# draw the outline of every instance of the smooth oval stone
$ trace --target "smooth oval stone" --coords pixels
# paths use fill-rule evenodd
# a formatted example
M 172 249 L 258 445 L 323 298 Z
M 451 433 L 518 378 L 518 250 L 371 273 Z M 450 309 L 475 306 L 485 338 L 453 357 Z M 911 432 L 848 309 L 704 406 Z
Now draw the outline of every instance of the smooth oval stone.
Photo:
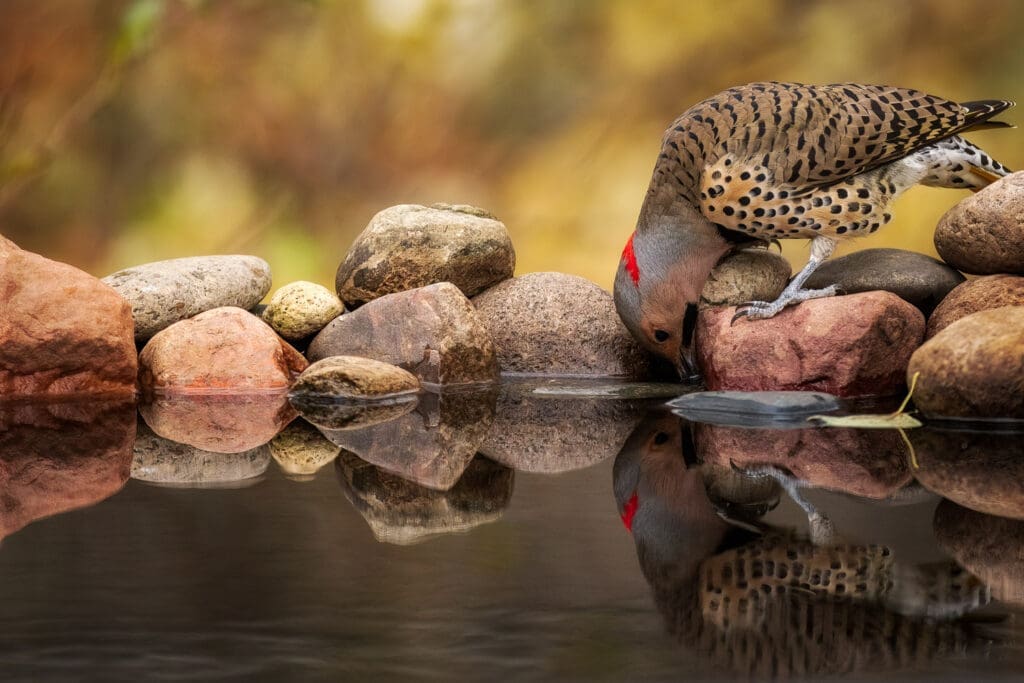
M 344 311 L 343 305 L 335 294 L 321 285 L 305 281 L 298 281 L 287 284 L 276 291 L 261 313 L 262 319 L 284 338 L 293 341 L 302 339 L 318 332 Z
M 952 207 L 940 220 L 934 234 L 935 249 L 945 261 L 963 272 L 980 275 L 1004 273 L 1024 275 L 1024 180 L 1024 172 L 1017 172 L 1003 178 Z
M 135 340 L 141 342 L 174 323 L 218 307 L 232 306 L 248 310 L 255 307 L 271 288 L 270 268 L 266 261 L 255 256 L 241 255 L 218 255 L 181 258 L 144 264 L 116 272 L 101 279 L 130 303 L 135 324 Z
M 1000 274 L 975 278 L 964 282 L 949 293 L 928 319 L 926 339 L 929 339 L 952 323 L 966 316 L 979 311 L 1008 306 L 1024 306 L 1024 277 Z
M 699 308 L 736 305 L 751 301 L 773 301 L 785 288 L 792 272 L 789 262 L 779 254 L 763 249 L 744 249 L 723 259 L 711 272 L 701 291 Z
M 158 436 L 140 422 L 134 449 L 134 456 L 131 465 L 131 475 L 133 479 L 164 485 L 188 487 L 208 487 L 215 488 L 244 486 L 255 482 L 267 469 L 271 460 L 270 449 L 265 445 L 238 453 L 216 453 L 203 450 Z
M 297 419 L 292 422 L 269 442 L 271 455 L 283 471 L 292 478 L 300 481 L 310 479 L 316 472 L 336 458 L 341 449 L 324 437 L 318 429 L 303 419 Z
M 831 259 L 819 266 L 806 282 L 805 287 L 809 289 L 817 289 L 835 285 L 844 293 L 849 294 L 877 290 L 889 291 L 915 306 L 928 316 L 950 291 L 965 280 L 962 274 L 948 265 L 924 254 L 899 249 L 877 248 L 863 250 L 835 259 Z
M 692 393 L 681 396 L 667 403 L 675 413 L 693 421 L 742 426 L 755 426 L 781 421 L 797 421 L 802 424 L 809 416 L 838 410 L 841 406 L 839 399 L 831 394 L 819 392 L 784 391 L 706 391 Z
M 376 399 L 417 392 L 420 387 L 419 380 L 410 372 L 392 364 L 358 356 L 330 356 L 314 363 L 299 375 L 292 387 L 290 394 L 293 398 L 308 399 L 316 397 L 354 400 L 367 399 Z

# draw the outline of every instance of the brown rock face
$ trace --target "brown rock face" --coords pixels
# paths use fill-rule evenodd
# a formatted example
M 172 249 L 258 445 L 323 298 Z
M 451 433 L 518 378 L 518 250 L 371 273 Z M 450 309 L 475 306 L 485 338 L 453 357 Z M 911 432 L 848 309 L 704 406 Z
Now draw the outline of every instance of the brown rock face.
M 911 358 L 907 372 L 908 381 L 916 373 L 920 372 L 913 402 L 925 415 L 934 417 L 985 418 L 1024 418 L 1024 306 L 1010 306 L 971 314 L 949 325 L 918 349 Z
M 355 241 L 337 273 L 336 285 L 339 296 L 351 309 L 382 296 L 442 282 L 450 282 L 470 297 L 511 276 L 515 265 L 515 252 L 504 224 L 482 210 L 473 207 L 438 204 L 433 206 L 403 205 L 391 207 L 377 214 Z
M 501 371 L 505 373 L 541 374 L 571 376 L 593 375 L 604 376 L 646 377 L 650 371 L 647 357 L 630 335 L 618 317 L 612 297 L 595 284 L 581 277 L 559 273 L 530 273 L 501 283 L 476 297 L 473 302 L 496 347 Z
M 942 259 L 962 272 L 981 275 L 1004 273 L 1024 275 L 1024 172 L 1017 172 L 999 180 L 971 197 L 967 197 L 952 208 L 941 218 L 934 234 L 935 246 Z
M 789 262 L 779 254 L 763 249 L 744 249 L 727 257 L 712 270 L 702 290 L 699 305 L 700 309 L 722 306 L 737 305 L 750 301 L 772 301 L 784 290 L 792 272 Z
M 889 395 L 903 390 L 905 370 L 910 356 L 920 343 L 924 332 L 924 317 L 918 309 L 891 293 L 879 291 L 808 301 L 786 309 L 772 319 L 751 321 L 743 320 L 730 324 L 735 308 L 706 310 L 700 314 L 695 340 L 699 366 L 709 390 L 787 390 L 820 391 L 842 396 Z
M 1024 606 L 1024 522 L 985 514 L 961 507 L 949 501 L 942 501 L 937 508 L 933 522 L 934 532 L 940 546 L 968 571 L 990 587 L 993 598 Z
M 298 415 L 282 393 L 244 394 L 183 394 L 159 395 L 140 404 L 139 411 L 149 427 L 159 436 L 203 450 L 215 453 L 238 453 L 250 450 L 267 443 Z
M 963 283 L 955 288 L 946 296 L 928 319 L 926 339 L 931 338 L 954 322 L 973 313 L 985 310 L 1007 306 L 1024 306 L 1024 277 L 1000 274 L 981 277 Z
M 450 283 L 440 283 L 417 289 L 384 296 L 334 320 L 316 336 L 306 352 L 312 363 L 331 356 L 361 356 L 396 365 L 413 373 L 423 382 L 442 385 L 497 381 L 498 367 L 492 340 L 472 305 L 459 289 Z
M 0 516 L 0 538 L 10 535 L 33 521 L 74 509 L 92 505 L 117 493 L 128 479 L 136 428 L 135 407 L 132 401 L 61 402 L 57 404 L 0 402 L 0 489 L 3 493 L 3 512 Z
M 112 289 L 93 277 L 75 268 L 20 249 L 0 235 L 0 395 L 6 398 L 36 396 L 66 396 L 76 394 L 105 394 L 113 396 L 130 396 L 134 394 L 137 363 L 130 306 Z
M 145 392 L 211 392 L 215 391 L 244 392 L 288 389 L 294 376 L 307 368 L 308 362 L 259 318 L 240 308 L 222 307 L 205 312 L 167 327 L 151 338 L 139 356 L 140 369 L 139 382 Z
M 371 399 L 417 392 L 419 388 L 419 382 L 413 374 L 399 367 L 376 360 L 354 356 L 330 356 L 312 364 L 298 377 L 291 390 L 291 396 L 301 398 L 324 397 L 342 399 Z

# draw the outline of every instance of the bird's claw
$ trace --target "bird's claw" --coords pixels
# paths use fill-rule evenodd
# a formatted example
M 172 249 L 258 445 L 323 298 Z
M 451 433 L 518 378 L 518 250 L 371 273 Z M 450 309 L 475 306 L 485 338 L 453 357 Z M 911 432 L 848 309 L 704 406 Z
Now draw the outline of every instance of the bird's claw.
M 738 306 L 736 311 L 730 322 L 730 326 L 734 325 L 736 321 L 742 318 L 753 319 L 762 319 L 772 317 L 777 311 L 771 310 L 774 308 L 772 303 L 761 301 L 746 302 Z

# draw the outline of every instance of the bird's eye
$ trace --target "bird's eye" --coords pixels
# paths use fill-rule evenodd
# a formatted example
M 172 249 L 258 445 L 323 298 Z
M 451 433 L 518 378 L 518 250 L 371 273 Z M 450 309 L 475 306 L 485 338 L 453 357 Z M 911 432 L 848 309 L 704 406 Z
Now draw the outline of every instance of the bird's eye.
M 654 336 L 657 342 L 661 343 L 667 341 L 670 337 L 669 333 L 664 330 L 658 329 L 654 331 Z
M 662 445 L 669 441 L 670 437 L 667 433 L 663 432 L 658 432 L 654 439 L 654 445 Z

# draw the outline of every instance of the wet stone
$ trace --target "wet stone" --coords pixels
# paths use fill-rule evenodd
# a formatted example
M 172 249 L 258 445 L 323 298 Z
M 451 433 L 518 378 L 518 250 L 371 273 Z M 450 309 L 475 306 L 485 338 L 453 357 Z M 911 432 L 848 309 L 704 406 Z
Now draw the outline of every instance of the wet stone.
M 981 275 L 1004 273 L 1024 275 L 1024 172 L 1017 172 L 1001 179 L 955 205 L 940 220 L 934 234 L 934 242 L 939 255 L 949 264 L 966 273 Z
M 792 270 L 788 261 L 779 254 L 765 249 L 745 249 L 728 256 L 712 270 L 701 292 L 699 309 L 723 306 L 737 305 L 750 301 L 772 301 L 782 292 L 789 280 Z
M 268 442 L 295 417 L 296 413 L 282 393 L 261 394 L 161 395 L 142 402 L 137 409 L 147 424 L 159 436 L 207 451 L 219 453 L 237 453 L 254 449 Z
M 342 449 L 325 438 L 317 428 L 304 420 L 298 419 L 292 422 L 269 442 L 270 453 L 281 469 L 291 478 L 300 481 L 310 479 L 322 468 L 334 461 Z
M 1006 306 L 1024 306 L 1024 277 L 1000 274 L 980 277 L 963 283 L 950 292 L 928 319 L 926 339 L 931 338 L 954 322 L 973 313 Z
M 301 340 L 318 332 L 344 311 L 342 304 L 335 294 L 323 286 L 308 281 L 298 281 L 287 284 L 276 291 L 260 314 L 263 320 L 285 339 L 291 341 Z
M 266 295 L 272 285 L 269 265 L 259 257 L 243 255 L 219 255 L 181 258 L 144 264 L 118 271 L 102 279 L 130 303 L 135 325 L 135 340 L 141 343 L 172 324 L 212 309 L 229 306 L 250 310 Z
M 977 577 L 991 589 L 992 596 L 1000 601 L 1024 606 L 1024 521 L 1004 518 L 979 512 L 962 507 L 950 501 L 943 501 L 938 505 L 934 517 L 934 533 L 940 547 L 969 572 Z
M 160 437 L 143 424 L 139 424 L 131 467 L 131 478 L 155 484 L 186 487 L 233 488 L 255 484 L 267 469 L 271 460 L 270 450 L 266 445 L 236 453 L 216 453 Z
M 302 400 L 315 398 L 364 399 L 375 399 L 418 392 L 420 385 L 418 379 L 408 371 L 391 364 L 371 359 L 354 356 L 330 356 L 312 364 L 297 378 L 290 392 L 292 397 Z
M 740 426 L 755 426 L 772 424 L 776 422 L 796 422 L 803 424 L 808 416 L 836 411 L 842 406 L 839 399 L 832 395 L 819 392 L 777 391 L 709 391 L 693 393 L 678 397 L 668 403 L 675 413 L 693 421 Z

